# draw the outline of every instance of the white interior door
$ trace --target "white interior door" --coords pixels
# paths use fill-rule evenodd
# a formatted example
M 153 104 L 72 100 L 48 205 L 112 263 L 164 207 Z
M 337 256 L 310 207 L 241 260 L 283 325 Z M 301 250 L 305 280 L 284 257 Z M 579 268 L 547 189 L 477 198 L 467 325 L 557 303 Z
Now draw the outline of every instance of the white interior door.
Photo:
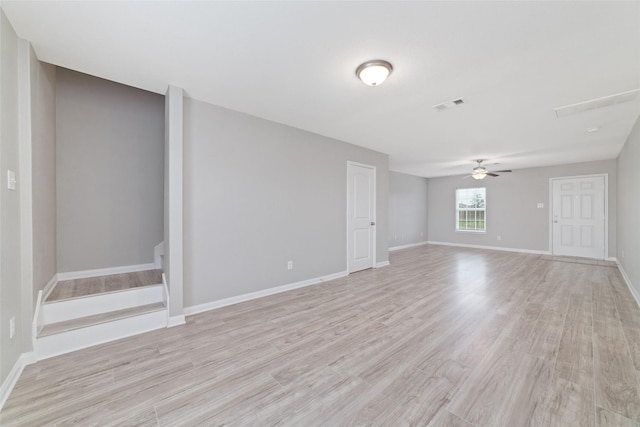
M 583 257 L 601 259 L 605 259 L 605 229 L 606 225 L 605 204 L 605 176 L 591 176 L 589 177 L 561 178 L 552 180 L 552 253 L 557 255 Z
M 347 168 L 348 174 L 348 187 L 347 202 L 348 212 L 347 217 L 348 239 L 347 246 L 348 254 L 347 267 L 349 273 L 374 267 L 375 261 L 375 185 L 376 167 L 348 162 Z

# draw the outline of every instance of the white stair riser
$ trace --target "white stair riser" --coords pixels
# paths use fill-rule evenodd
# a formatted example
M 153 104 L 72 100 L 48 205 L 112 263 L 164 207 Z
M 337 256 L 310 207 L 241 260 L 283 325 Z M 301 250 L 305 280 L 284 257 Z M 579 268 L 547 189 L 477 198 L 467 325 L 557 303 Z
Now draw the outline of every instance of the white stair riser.
M 41 306 L 43 321 L 44 324 L 50 324 L 93 315 L 160 302 L 164 299 L 164 292 L 163 285 L 154 285 L 122 291 L 55 302 L 50 302 L 46 303 Z
M 39 361 L 40 360 L 112 341 L 146 332 L 166 327 L 168 314 L 166 309 L 135 316 L 129 317 L 73 330 L 36 339 L 34 343 L 34 351 Z

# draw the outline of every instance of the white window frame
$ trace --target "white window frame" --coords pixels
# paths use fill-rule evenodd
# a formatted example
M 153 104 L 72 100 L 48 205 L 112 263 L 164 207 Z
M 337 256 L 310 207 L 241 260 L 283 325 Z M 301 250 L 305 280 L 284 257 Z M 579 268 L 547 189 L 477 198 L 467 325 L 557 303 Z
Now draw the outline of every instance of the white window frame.
M 483 234 L 487 232 L 487 196 L 486 187 L 473 187 L 469 188 L 459 188 L 455 190 L 455 231 L 462 233 L 478 233 Z M 478 229 L 474 230 L 468 229 L 459 229 L 459 217 L 461 211 L 470 212 L 468 211 L 479 212 L 479 211 L 484 212 L 484 229 Z M 481 189 L 484 193 L 484 208 L 465 208 L 461 209 L 459 206 L 459 199 L 458 192 L 463 191 L 476 191 Z

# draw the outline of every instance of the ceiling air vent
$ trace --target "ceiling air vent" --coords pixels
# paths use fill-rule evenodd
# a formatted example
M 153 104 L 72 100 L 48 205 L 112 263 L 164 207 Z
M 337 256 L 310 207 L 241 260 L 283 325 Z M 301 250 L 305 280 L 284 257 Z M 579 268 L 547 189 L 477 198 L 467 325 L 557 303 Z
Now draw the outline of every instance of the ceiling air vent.
M 465 103 L 464 99 L 462 98 L 459 98 L 439 104 L 433 106 L 432 108 L 433 108 L 437 111 L 443 111 L 452 107 L 461 105 Z
M 571 115 L 580 113 L 626 102 L 634 101 L 640 94 L 640 89 L 635 89 L 633 90 L 590 100 L 578 103 L 560 107 L 554 109 L 557 118 L 565 117 Z

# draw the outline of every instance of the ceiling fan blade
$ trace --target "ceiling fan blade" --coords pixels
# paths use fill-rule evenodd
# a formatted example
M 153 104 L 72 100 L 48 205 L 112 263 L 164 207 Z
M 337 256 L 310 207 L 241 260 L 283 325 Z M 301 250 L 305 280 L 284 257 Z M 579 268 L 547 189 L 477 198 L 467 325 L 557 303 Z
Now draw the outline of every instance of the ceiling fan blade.
M 496 171 L 491 171 L 494 173 L 508 173 L 513 171 L 511 170 L 500 170 Z
M 486 172 L 486 175 L 494 177 L 498 177 L 499 175 L 495 173 L 488 172 L 487 174 Z

